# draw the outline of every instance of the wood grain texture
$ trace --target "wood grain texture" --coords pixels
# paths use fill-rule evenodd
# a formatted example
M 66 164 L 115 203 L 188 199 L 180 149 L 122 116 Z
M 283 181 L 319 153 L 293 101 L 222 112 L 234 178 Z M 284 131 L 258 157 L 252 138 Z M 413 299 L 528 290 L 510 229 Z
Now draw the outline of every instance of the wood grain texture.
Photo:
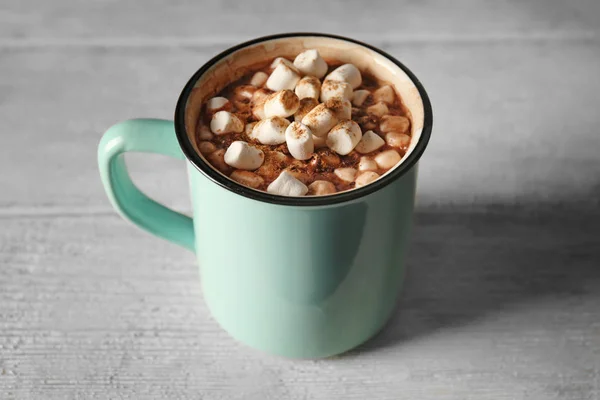
M 184 0 L 171 3 L 167 6 L 161 0 L 131 1 L 97 0 L 93 1 L 63 0 L 59 2 L 46 2 L 38 0 L 4 0 L 1 6 L 0 35 L 6 43 L 17 46 L 72 45 L 107 45 L 126 46 L 137 45 L 162 46 L 224 43 L 228 45 L 257 36 L 279 32 L 302 31 L 321 31 L 348 35 L 370 41 L 376 40 L 397 41 L 463 40 L 468 41 L 519 39 L 569 39 L 585 37 L 597 37 L 599 25 L 596 17 L 600 7 L 596 0 L 530 0 L 526 1 L 492 0 L 477 1 L 469 0 L 448 1 L 440 0 L 416 1 L 372 1 L 367 8 L 363 0 L 335 0 L 331 1 L 307 0 L 301 4 L 274 0 L 262 0 L 257 2 L 233 1 L 204 1 Z
M 302 5 L 270 0 L 248 2 L 183 0 L 169 3 L 158 1 L 3 0 L 0 4 L 0 183 L 0 399 L 280 399 L 591 400 L 600 400 L 600 145 L 598 105 L 600 101 L 600 3 L 596 0 L 371 1 L 307 0 Z M 432 99 L 435 123 L 432 141 L 420 165 L 417 221 L 409 263 L 409 273 L 399 309 L 387 327 L 373 340 L 345 356 L 319 361 L 291 361 L 265 356 L 236 343 L 213 322 L 204 304 L 194 257 L 181 249 L 140 232 L 117 217 L 108 204 L 97 177 L 96 146 L 102 132 L 113 123 L 132 117 L 171 118 L 176 99 L 187 78 L 210 57 L 242 40 L 277 32 L 314 30 L 348 35 L 378 45 L 404 62 L 420 77 Z M 160 156 L 134 155 L 128 159 L 136 182 L 155 198 L 176 209 L 190 211 L 183 164 Z
M 4 280 L 0 281 L 0 372 L 0 391 L 4 398 L 58 399 L 81 398 L 276 399 L 515 399 L 596 399 L 600 394 L 600 270 L 597 263 L 600 251 L 599 213 L 556 213 L 551 209 L 536 214 L 516 208 L 473 213 L 470 209 L 419 209 L 407 280 L 401 306 L 389 326 L 374 340 L 347 355 L 324 361 L 291 361 L 265 356 L 234 342 L 216 326 L 203 303 L 194 258 L 177 248 L 135 230 L 114 216 L 3 219 L 0 254 Z

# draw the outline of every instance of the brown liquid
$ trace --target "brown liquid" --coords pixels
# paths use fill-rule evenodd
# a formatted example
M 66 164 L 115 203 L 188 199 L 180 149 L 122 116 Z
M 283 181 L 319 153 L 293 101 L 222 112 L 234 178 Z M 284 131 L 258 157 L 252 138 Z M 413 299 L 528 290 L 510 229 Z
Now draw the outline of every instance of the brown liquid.
M 302 161 L 294 159 L 290 154 L 285 143 L 278 145 L 265 145 L 247 136 L 245 132 L 214 135 L 210 141 L 215 145 L 217 150 L 221 149 L 226 150 L 232 142 L 240 140 L 250 143 L 255 147 L 261 149 L 265 154 L 265 162 L 262 167 L 253 172 L 261 176 L 265 182 L 256 189 L 265 191 L 270 183 L 274 181 L 282 171 L 287 169 L 306 185 L 318 180 L 332 181 L 338 192 L 352 189 L 356 186 L 354 182 L 349 183 L 342 180 L 333 173 L 336 168 L 350 167 L 358 170 L 360 158 L 366 156 L 372 159 L 378 154 L 387 150 L 396 150 L 403 159 L 408 148 L 390 147 L 387 143 L 377 150 L 367 154 L 360 154 L 354 150 L 346 156 L 339 155 L 328 148 L 315 149 L 315 153 L 310 159 Z M 230 111 L 245 124 L 260 121 L 252 113 L 252 103 L 250 99 L 232 101 L 236 89 L 244 85 L 248 85 L 253 75 L 258 71 L 262 71 L 269 75 L 271 71 L 270 66 L 272 59 L 262 65 L 257 65 L 240 79 L 233 82 L 224 88 L 216 95 L 230 99 L 233 107 Z M 359 107 L 352 106 L 352 120 L 358 123 L 363 133 L 370 129 L 385 139 L 385 135 L 380 129 L 380 118 L 367 112 L 367 108 L 374 104 L 373 96 L 369 95 L 363 104 Z M 354 90 L 366 89 L 372 92 L 389 83 L 379 81 L 367 72 L 361 70 L 362 84 Z M 389 112 L 385 115 L 404 116 L 410 120 L 410 114 L 396 92 L 394 103 L 388 106 Z M 199 133 L 201 125 L 210 126 L 212 114 L 208 112 L 204 106 L 199 118 L 198 128 L 196 134 L 196 143 L 200 143 Z M 327 74 L 343 64 L 333 60 L 326 60 L 329 67 Z M 280 152 L 285 155 L 285 159 L 278 159 L 273 152 Z M 381 175 L 388 171 L 382 169 L 373 171 Z M 230 168 L 222 172 L 228 175 L 232 172 L 234 168 Z M 287 119 L 293 123 L 294 115 Z M 270 93 L 275 93 L 265 88 L 261 88 Z M 406 134 L 410 135 L 410 125 Z M 334 162 L 338 158 L 339 164 Z

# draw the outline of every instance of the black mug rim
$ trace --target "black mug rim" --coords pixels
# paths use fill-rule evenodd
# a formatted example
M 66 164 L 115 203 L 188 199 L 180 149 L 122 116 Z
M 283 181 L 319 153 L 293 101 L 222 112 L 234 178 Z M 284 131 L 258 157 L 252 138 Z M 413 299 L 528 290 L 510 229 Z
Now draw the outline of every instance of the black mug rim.
M 385 187 L 398 179 L 410 170 L 422 156 L 431 136 L 433 115 L 430 100 L 423 86 L 416 76 L 403 64 L 387 53 L 373 46 L 353 39 L 331 34 L 319 33 L 301 32 L 299 33 L 287 33 L 265 36 L 241 43 L 226 50 L 217 55 L 204 64 L 187 82 L 179 97 L 175 111 L 175 130 L 179 144 L 186 158 L 204 175 L 213 182 L 234 193 L 251 199 L 267 203 L 290 206 L 323 206 L 349 202 L 368 195 Z M 418 143 L 406 159 L 390 173 L 363 187 L 325 196 L 312 196 L 294 197 L 275 195 L 266 192 L 255 190 L 238 183 L 215 170 L 197 154 L 186 131 L 185 122 L 185 109 L 188 98 L 196 82 L 210 67 L 223 58 L 243 48 L 266 41 L 291 37 L 320 37 L 336 39 L 356 44 L 362 46 L 378 53 L 389 60 L 406 73 L 418 90 L 422 100 L 424 111 L 424 124 Z

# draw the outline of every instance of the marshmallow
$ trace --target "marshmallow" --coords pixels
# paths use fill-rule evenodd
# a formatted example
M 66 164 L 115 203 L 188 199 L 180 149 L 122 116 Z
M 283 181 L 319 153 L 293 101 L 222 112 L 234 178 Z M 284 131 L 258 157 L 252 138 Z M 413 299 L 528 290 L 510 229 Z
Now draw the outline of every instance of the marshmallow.
M 347 120 L 335 125 L 330 131 L 327 136 L 327 144 L 330 149 L 341 155 L 347 155 L 354 149 L 361 139 L 362 135 L 361 129 L 357 123 L 351 120 Z
M 374 159 L 378 166 L 382 169 L 389 169 L 396 165 L 401 159 L 399 153 L 394 150 L 387 150 L 378 154 Z
M 238 133 L 242 132 L 244 128 L 244 124 L 238 117 L 231 113 L 227 111 L 217 111 L 213 116 L 211 120 L 210 127 L 212 132 L 218 135 L 225 134 L 233 132 Z
M 305 160 L 310 158 L 314 152 L 313 134 L 308 127 L 299 122 L 292 122 L 287 128 L 285 132 L 286 142 L 288 150 L 293 157 L 298 160 Z
M 252 172 L 243 170 L 236 170 L 231 173 L 230 178 L 235 181 L 244 185 L 252 188 L 257 189 L 264 184 L 264 179 L 260 176 Z
M 282 90 L 275 93 L 268 98 L 267 99 L 264 104 L 264 113 L 266 118 L 278 116 L 285 118 L 294 114 L 299 109 L 299 100 L 295 93 L 290 90 Z
M 361 187 L 373 182 L 379 178 L 379 174 L 376 173 L 372 171 L 365 171 L 358 176 L 355 181 L 355 188 Z
M 353 93 L 352 100 L 352 104 L 358 107 L 362 106 L 362 105 L 371 93 L 367 90 L 355 90 Z
M 267 89 L 261 88 L 253 92 L 252 101 L 255 105 L 256 104 L 263 102 L 270 96 L 273 92 Z
M 326 76 L 325 81 L 329 80 L 347 82 L 354 89 L 361 85 L 362 81 L 361 74 L 357 67 L 352 64 L 344 64 L 336 69 Z
M 257 119 L 262 120 L 266 118 L 264 110 L 264 100 L 263 102 L 257 103 L 253 105 L 252 110 L 252 115 Z
M 273 194 L 287 196 L 301 196 L 305 195 L 308 191 L 307 186 L 297 179 L 291 174 L 287 171 L 284 170 L 267 188 L 267 192 Z
M 293 65 L 292 61 L 282 57 L 276 57 L 272 62 L 270 66 L 270 69 L 273 70 L 281 64 L 283 64 L 291 68 L 295 68 Z
M 381 131 L 386 133 L 393 131 L 399 133 L 407 133 L 410 126 L 410 122 L 408 118 L 401 116 L 397 116 L 387 115 L 382 118 L 380 125 Z
M 327 108 L 324 104 L 319 104 L 303 117 L 301 122 L 309 128 L 315 136 L 322 137 L 326 135 L 333 126 L 339 121 L 332 110 Z
M 362 137 L 360 141 L 355 148 L 358 153 L 365 154 L 369 153 L 378 149 L 384 145 L 385 143 L 384 139 L 377 134 L 371 130 L 365 132 Z
M 379 102 L 375 104 L 368 107 L 367 108 L 367 113 L 370 114 L 380 117 L 381 117 L 389 113 L 389 110 L 386 104 L 382 102 Z
M 200 140 L 210 140 L 212 139 L 214 135 L 213 134 L 208 126 L 202 124 L 201 126 L 200 124 L 198 136 Z
M 227 164 L 235 168 L 245 170 L 254 170 L 260 167 L 264 160 L 264 154 L 261 150 L 254 147 L 243 141 L 234 141 L 228 148 L 224 156 L 224 159 Z
M 283 143 L 286 141 L 285 132 L 290 123 L 288 120 L 280 117 L 271 117 L 260 121 L 255 125 L 250 136 L 251 138 L 259 141 L 260 143 L 268 145 L 278 145 Z
M 291 67 L 282 62 L 275 68 L 267 80 L 266 87 L 274 91 L 278 91 L 287 89 L 289 90 L 293 90 L 300 79 L 300 77 L 296 69 L 292 65 Z
M 307 75 L 313 76 L 320 79 L 326 74 L 328 67 L 327 63 L 323 59 L 320 55 L 317 50 L 313 49 L 309 49 L 297 55 L 293 63 L 293 64 L 302 74 Z
M 262 87 L 266 82 L 268 78 L 268 76 L 265 72 L 259 71 L 253 75 L 253 76 L 250 81 L 250 85 L 252 85 L 256 87 Z
M 389 105 L 393 105 L 395 101 L 395 93 L 393 88 L 389 85 L 386 85 L 379 88 L 373 92 L 373 98 L 375 103 L 379 102 L 383 102 Z
M 313 182 L 308 186 L 309 191 L 308 194 L 313 195 L 319 196 L 331 194 L 336 193 L 336 189 L 334 184 L 328 181 L 322 180 L 317 180 Z
M 408 134 L 394 132 L 390 132 L 385 135 L 385 140 L 388 145 L 394 147 L 402 149 L 407 149 L 410 144 L 411 138 Z
M 320 94 L 321 86 L 321 82 L 316 78 L 312 76 L 306 76 L 300 80 L 295 87 L 295 92 L 297 96 L 301 99 L 306 98 L 313 98 L 318 99 Z
M 256 124 L 256 122 L 246 123 L 244 131 L 245 135 L 250 136 L 254 127 Z
M 227 98 L 223 97 L 213 97 L 206 102 L 206 110 L 210 113 L 214 113 L 218 111 L 225 110 L 230 110 L 231 108 L 231 104 Z
M 219 149 L 209 154 L 206 158 L 210 163 L 214 167 L 221 172 L 226 174 L 230 172 L 231 168 L 225 163 L 224 156 L 226 151 L 223 149 Z
M 241 85 L 236 87 L 235 87 L 233 91 L 234 95 L 235 98 L 239 100 L 249 100 L 253 98 L 253 95 L 257 88 L 251 85 Z
M 378 167 L 377 163 L 373 160 L 367 157 L 364 156 L 360 159 L 358 167 L 359 171 L 375 171 L 379 168 Z
M 313 141 L 314 147 L 315 149 L 327 147 L 326 140 L 326 136 L 320 137 L 313 135 Z
M 208 154 L 213 152 L 216 150 L 216 146 L 212 143 L 208 141 L 201 141 L 198 145 L 198 150 L 203 154 Z
M 319 104 L 317 100 L 313 98 L 308 97 L 300 100 L 298 109 L 294 115 L 294 120 L 297 122 L 301 122 L 305 115 L 309 112 Z
M 352 107 L 350 101 L 346 100 L 341 100 L 337 98 L 327 100 L 324 104 L 324 106 L 333 111 L 338 121 L 341 121 L 351 119 Z
M 346 82 L 337 81 L 333 80 L 327 80 L 322 83 L 320 97 L 322 102 L 326 101 L 333 98 L 338 98 L 344 100 L 350 100 L 353 94 L 352 87 Z
M 334 170 L 334 174 L 343 181 L 349 183 L 354 181 L 357 172 L 356 169 L 352 168 L 338 168 Z

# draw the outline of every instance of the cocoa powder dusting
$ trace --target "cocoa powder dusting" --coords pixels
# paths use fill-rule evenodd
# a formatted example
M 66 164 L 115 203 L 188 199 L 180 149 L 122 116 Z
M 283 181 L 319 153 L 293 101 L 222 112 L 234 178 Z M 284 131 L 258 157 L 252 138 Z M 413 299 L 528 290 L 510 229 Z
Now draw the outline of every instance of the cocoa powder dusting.
M 407 149 L 399 149 L 386 144 L 379 149 L 369 154 L 360 154 L 354 151 L 344 157 L 327 148 L 316 149 L 312 157 L 305 161 L 296 160 L 290 156 L 286 143 L 275 146 L 262 144 L 242 132 L 214 136 L 210 141 L 214 144 L 220 157 L 206 156 L 207 160 L 227 174 L 231 173 L 234 169 L 215 164 L 222 162 L 222 153 L 235 141 L 240 140 L 250 143 L 265 153 L 265 160 L 262 166 L 253 172 L 264 180 L 256 189 L 265 191 L 269 184 L 273 182 L 283 170 L 288 170 L 307 185 L 317 180 L 325 180 L 333 183 L 338 192 L 354 188 L 356 184 L 343 181 L 334 174 L 335 168 L 348 167 L 357 169 L 361 156 L 373 158 L 379 153 L 391 149 L 396 150 L 403 158 Z M 256 90 L 247 86 L 255 72 L 262 71 L 269 75 L 271 71 L 269 66 L 273 60 L 269 60 L 262 65 L 252 69 L 238 81 L 233 82 L 216 95 L 228 98 L 232 104 L 231 111 L 246 125 L 260 120 L 252 114 L 252 108 L 274 92 L 264 88 Z M 371 129 L 385 140 L 385 135 L 380 128 L 380 117 L 367 113 L 367 108 L 374 104 L 373 96 L 369 95 L 360 107 L 352 106 L 352 120 L 359 124 L 363 133 Z M 372 92 L 387 83 L 377 81 L 369 71 L 362 71 L 362 84 L 354 90 L 365 89 Z M 410 116 L 397 93 L 393 104 L 388 104 L 389 115 L 409 117 L 408 135 L 410 135 Z M 201 125 L 210 126 L 211 115 L 204 104 L 195 136 L 196 144 L 207 139 L 200 139 Z M 293 108 L 298 100 L 292 91 L 285 91 L 282 95 L 283 105 L 287 108 Z M 343 113 L 343 104 L 338 98 L 326 101 L 326 106 L 336 114 Z M 310 99 L 300 99 L 300 112 L 305 114 L 317 105 L 317 101 Z M 329 66 L 327 74 L 343 64 L 335 60 L 326 60 Z M 376 172 L 381 175 L 387 171 L 379 168 Z M 295 117 L 291 116 L 287 119 L 292 123 Z

